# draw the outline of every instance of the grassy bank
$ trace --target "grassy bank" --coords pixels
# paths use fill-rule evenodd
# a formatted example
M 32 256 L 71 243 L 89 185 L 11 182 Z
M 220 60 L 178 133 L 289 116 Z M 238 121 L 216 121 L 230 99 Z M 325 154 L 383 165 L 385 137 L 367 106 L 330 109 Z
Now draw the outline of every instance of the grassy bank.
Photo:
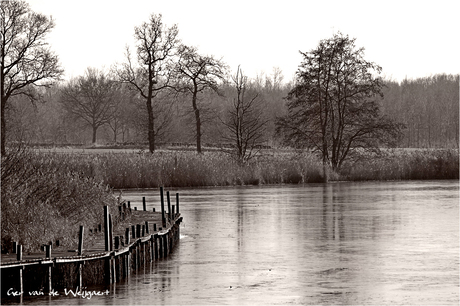
M 105 183 L 92 177 L 83 177 L 68 167 L 60 157 L 41 154 L 19 148 L 10 148 L 1 161 L 1 228 L 2 250 L 10 247 L 12 241 L 16 241 L 23 245 L 25 252 L 38 250 L 42 244 L 54 243 L 58 239 L 63 247 L 74 247 L 78 233 L 79 225 L 83 225 L 87 228 L 94 228 L 103 221 L 103 206 L 108 205 L 115 210 L 116 201 Z
M 1 201 L 2 219 L 2 245 L 5 246 L 11 240 L 17 241 L 31 249 L 36 249 L 42 244 L 59 239 L 65 245 L 73 245 L 77 236 L 78 224 L 92 229 L 102 222 L 103 205 L 116 206 L 116 201 L 110 188 L 155 188 L 160 186 L 175 187 L 314 183 L 323 181 L 322 165 L 318 158 L 308 153 L 282 152 L 269 152 L 248 164 L 239 164 L 221 152 L 206 152 L 198 156 L 195 152 L 167 151 L 150 153 L 100 153 L 96 154 L 52 153 L 43 153 L 13 148 L 2 160 L 1 170 L 2 176 Z M 393 150 L 379 156 L 364 155 L 354 161 L 344 164 L 340 173 L 334 173 L 329 169 L 328 176 L 330 180 L 398 180 L 433 179 L 459 179 L 459 159 L 458 150 L 419 150 L 415 151 Z

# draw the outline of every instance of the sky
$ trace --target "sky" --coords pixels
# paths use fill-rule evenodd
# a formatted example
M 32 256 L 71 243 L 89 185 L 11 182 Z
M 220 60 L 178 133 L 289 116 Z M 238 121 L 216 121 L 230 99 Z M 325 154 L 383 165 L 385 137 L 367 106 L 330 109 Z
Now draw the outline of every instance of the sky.
M 356 47 L 365 47 L 365 59 L 374 62 L 382 67 L 382 76 L 400 82 L 406 78 L 426 77 L 437 73 L 460 74 L 460 41 L 458 15 L 460 4 L 459 0 L 415 1 L 410 0 L 364 1 L 321 1 L 293 0 L 271 1 L 239 0 L 225 1 L 183 0 L 179 1 L 169 0 L 90 0 L 26 0 L 34 11 L 53 17 L 57 24 L 47 38 L 52 50 L 58 55 L 65 72 L 65 79 L 82 75 L 87 67 L 109 69 L 113 64 L 123 62 L 125 49 L 127 45 L 134 51 L 134 27 L 146 22 L 152 13 L 162 14 L 164 25 L 178 24 L 179 36 L 183 43 L 197 47 L 201 54 L 223 59 L 234 74 L 239 64 L 246 75 L 253 78 L 262 74 L 271 75 L 275 66 L 282 70 L 285 81 L 292 80 L 302 59 L 300 52 L 307 52 L 316 48 L 320 40 L 330 38 L 339 31 L 351 38 L 356 38 Z

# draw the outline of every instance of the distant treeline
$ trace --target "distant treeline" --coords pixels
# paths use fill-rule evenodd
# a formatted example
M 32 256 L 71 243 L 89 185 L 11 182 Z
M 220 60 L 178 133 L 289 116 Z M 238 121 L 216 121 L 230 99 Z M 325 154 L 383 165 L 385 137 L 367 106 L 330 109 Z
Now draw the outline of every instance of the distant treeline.
M 401 147 L 432 148 L 439 147 L 450 148 L 459 146 L 459 75 L 453 75 L 439 74 L 433 76 L 411 80 L 405 80 L 400 83 L 389 81 L 385 82 L 387 86 L 384 90 L 384 97 L 382 103 L 382 111 L 397 121 L 405 124 L 404 139 L 400 145 Z
M 398 147 L 439 148 L 459 148 L 459 75 L 438 74 L 429 77 L 405 80 L 400 83 L 386 79 L 386 86 L 383 90 L 384 96 L 381 102 L 383 113 L 397 121 L 405 124 L 404 136 Z M 20 141 L 29 143 L 52 144 L 92 144 L 92 129 L 82 121 L 77 120 L 67 113 L 60 102 L 62 83 L 46 90 L 44 101 L 33 105 L 27 101 L 25 97 L 16 97 L 8 111 L 9 141 Z M 119 110 L 113 120 L 102 126 L 98 131 L 97 140 L 98 144 L 124 143 L 145 145 L 147 120 L 143 104 L 126 89 L 122 93 L 123 103 L 119 103 Z M 172 96 L 159 97 L 157 111 L 158 118 L 164 118 L 156 127 L 157 143 L 195 143 L 195 138 L 193 113 L 189 111 L 189 102 L 185 96 Z M 274 148 L 280 145 L 281 141 L 275 134 L 275 118 L 286 113 L 286 97 L 292 86 L 291 82 L 282 82 L 283 78 L 281 71 L 275 68 L 272 74 L 262 74 L 251 80 L 251 91 L 257 92 L 264 105 L 264 115 L 269 121 L 264 133 L 264 145 Z M 221 120 L 234 99 L 233 88 L 227 84 L 220 84 L 219 95 L 209 91 L 199 102 L 206 106 L 203 109 L 204 116 L 202 132 L 203 143 L 207 143 L 217 147 L 224 143 L 222 136 L 225 130 Z

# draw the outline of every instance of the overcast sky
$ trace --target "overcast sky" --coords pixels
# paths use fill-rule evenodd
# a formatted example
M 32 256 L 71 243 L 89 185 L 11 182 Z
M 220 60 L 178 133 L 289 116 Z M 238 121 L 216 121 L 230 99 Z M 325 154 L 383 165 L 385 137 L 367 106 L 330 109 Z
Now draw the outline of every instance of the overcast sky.
M 147 21 L 151 13 L 162 14 L 165 25 L 178 24 L 180 38 L 184 43 L 198 47 L 200 53 L 222 58 L 234 72 L 239 64 L 245 74 L 252 77 L 262 73 L 271 74 L 274 66 L 282 70 L 286 81 L 291 79 L 302 59 L 299 50 L 305 52 L 317 47 L 319 40 L 332 37 L 338 30 L 356 39 L 356 46 L 365 48 L 365 58 L 381 66 L 385 77 L 398 81 L 408 78 L 423 77 L 438 73 L 458 74 L 460 69 L 459 1 L 407 1 L 403 0 L 391 1 L 293 1 L 289 0 L 275 1 L 257 1 L 251 0 L 215 1 L 125 0 L 90 0 L 71 1 L 55 0 L 27 0 L 34 11 L 54 16 L 56 26 L 48 38 L 54 52 L 58 54 L 67 78 L 81 75 L 87 67 L 107 68 L 123 59 L 125 45 L 134 45 L 134 27 Z

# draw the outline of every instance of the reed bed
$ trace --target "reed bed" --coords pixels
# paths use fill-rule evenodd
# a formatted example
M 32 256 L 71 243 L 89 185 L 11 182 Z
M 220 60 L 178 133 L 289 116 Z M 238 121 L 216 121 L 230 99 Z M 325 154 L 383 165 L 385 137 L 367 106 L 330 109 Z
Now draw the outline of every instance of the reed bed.
M 51 243 L 55 244 L 57 239 L 63 247 L 75 248 L 79 225 L 83 225 L 87 228 L 95 228 L 103 219 L 103 206 L 108 205 L 114 209 L 117 202 L 110 189 L 105 183 L 92 177 L 84 176 L 70 167 L 70 160 L 60 156 L 39 154 L 23 148 L 9 148 L 7 154 L 1 159 L 1 212 L 2 250 L 10 249 L 12 241 L 18 241 L 23 247 L 26 252 L 39 250 L 41 245 Z
M 323 182 L 323 168 L 319 158 L 310 153 L 278 152 L 270 151 L 248 163 L 241 164 L 224 153 L 214 151 L 201 154 L 189 151 L 161 151 L 153 153 L 106 153 L 88 154 L 39 152 L 14 148 L 10 148 L 8 154 L 2 156 L 1 175 L 2 248 L 13 240 L 19 242 L 27 248 L 36 249 L 41 245 L 59 239 L 64 246 L 75 244 L 79 224 L 89 228 L 95 228 L 97 224 L 102 223 L 103 205 L 110 205 L 114 210 L 118 202 L 111 189 L 176 187 L 312 183 Z M 362 155 L 353 162 L 346 162 L 339 173 L 335 173 L 327 168 L 329 180 L 409 180 L 432 179 L 459 179 L 459 150 L 391 150 L 379 155 Z
M 340 174 L 342 180 L 358 181 L 371 180 L 378 180 L 382 181 L 389 180 L 428 180 L 451 179 L 459 179 L 459 151 L 454 149 L 438 149 L 412 150 L 397 149 L 387 151 L 379 155 L 362 155 L 357 162 L 350 162 L 344 165 Z

